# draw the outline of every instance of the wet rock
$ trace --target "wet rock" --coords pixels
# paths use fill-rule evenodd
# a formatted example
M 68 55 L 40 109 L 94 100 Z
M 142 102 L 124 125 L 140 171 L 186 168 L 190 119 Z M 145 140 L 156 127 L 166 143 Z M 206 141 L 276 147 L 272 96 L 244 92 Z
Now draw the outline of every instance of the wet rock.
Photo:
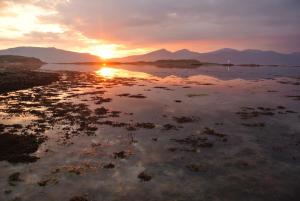
M 191 171 L 194 172 L 200 172 L 201 170 L 201 166 L 196 164 L 188 164 L 190 165 L 186 165 L 186 168 Z
M 208 138 L 199 136 L 191 135 L 187 137 L 182 139 L 170 139 L 173 141 L 179 144 L 187 146 L 191 149 L 182 149 L 180 150 L 187 151 L 197 151 L 198 148 L 209 148 L 213 147 L 213 143 L 212 142 L 208 142 Z M 175 149 L 174 151 L 176 151 Z
M 177 130 L 177 127 L 171 124 L 165 124 L 164 126 L 163 124 L 163 129 L 161 129 L 165 131 L 172 130 Z
M 250 119 L 255 118 L 261 116 L 271 116 L 275 115 L 274 110 L 276 110 L 272 108 L 258 107 L 257 109 L 255 108 L 246 107 L 242 107 L 240 112 L 235 113 L 237 114 L 241 117 L 239 118 L 246 120 L 246 119 Z
M 11 163 L 28 163 L 35 162 L 38 158 L 34 156 L 29 155 L 35 153 L 38 149 L 40 145 L 40 144 L 44 142 L 44 140 L 34 135 L 16 135 L 5 133 L 4 134 L 0 134 L 0 161 L 7 161 Z
M 136 131 L 137 129 L 137 128 L 131 125 L 129 125 L 125 128 L 129 131 Z
M 279 81 L 277 82 L 283 84 L 296 85 L 300 85 L 300 82 L 288 81 Z
M 176 151 L 195 152 L 197 152 L 202 148 L 211 148 L 215 145 L 213 144 L 218 141 L 227 142 L 227 139 L 225 134 L 219 133 L 210 128 L 206 127 L 202 133 L 198 133 L 197 135 L 190 135 L 184 138 L 178 139 L 171 139 L 171 141 L 173 141 L 183 146 L 179 148 L 169 148 L 169 151 L 175 152 Z
M 94 98 L 96 99 L 95 104 L 98 105 L 105 103 L 111 102 L 113 100 L 111 98 L 107 98 L 97 97 L 98 98 Z
M 94 131 L 92 132 L 99 130 L 97 129 L 99 128 L 90 126 L 88 127 L 87 128 L 88 131 Z
M 115 168 L 115 165 L 111 163 L 107 164 L 102 167 L 106 169 L 111 169 Z
M 244 123 L 241 125 L 248 127 L 257 127 L 262 128 L 266 126 L 265 123 L 251 123 L 253 124 L 249 123 Z
M 21 174 L 18 172 L 11 174 L 8 178 L 8 182 L 10 186 L 15 186 L 17 183 L 22 181 L 22 179 L 20 177 Z
M 300 100 L 300 96 L 285 96 L 292 99 L 298 101 Z
M 147 98 L 147 97 L 141 94 L 136 94 L 138 95 L 130 95 L 129 98 L 134 98 L 143 99 Z
M 55 73 L 36 72 L 30 71 L 21 71 L 19 72 L 16 71 L 12 72 L 8 72 L 0 73 L 0 94 L 3 93 L 24 89 L 31 88 L 35 86 L 41 86 L 50 84 L 55 81 L 59 80 L 59 75 Z
M 284 112 L 292 114 L 296 114 L 297 112 L 291 110 L 287 110 Z
M 152 176 L 151 176 L 145 172 L 141 172 L 138 176 L 139 179 L 144 182 L 150 181 L 152 178 Z
M 206 127 L 203 132 L 205 134 L 215 136 L 222 138 L 227 137 L 225 136 L 227 135 L 223 134 L 217 132 L 213 129 Z
M 242 168 L 247 168 L 255 165 L 249 161 L 242 160 L 238 160 L 235 164 L 237 167 Z
M 102 116 L 107 114 L 109 110 L 103 107 L 95 109 L 95 114 L 98 116 Z
M 12 193 L 12 190 L 4 190 L 4 194 L 6 194 L 7 195 Z
M 132 95 L 128 93 L 122 93 L 124 94 L 120 94 L 116 96 L 123 97 L 134 98 L 143 99 L 147 97 L 141 94 L 133 95 Z
M 167 149 L 169 150 L 167 151 L 174 152 L 178 150 L 178 148 L 172 147 Z
M 70 173 L 77 175 L 82 175 L 86 169 L 87 167 L 88 166 L 80 165 L 68 165 L 70 166 L 66 166 L 62 168 L 64 170 Z
M 136 127 L 141 128 L 150 129 L 154 129 L 155 128 L 155 124 L 151 123 L 138 123 L 137 122 Z
M 115 152 L 114 154 L 114 158 L 117 159 L 118 158 L 123 159 L 127 157 L 127 155 L 125 151 L 120 151 L 122 152 Z
M 89 201 L 89 200 L 82 196 L 74 196 L 76 197 L 72 197 L 69 201 Z
M 131 95 L 128 93 L 122 93 L 124 94 L 120 94 L 116 96 L 123 97 L 127 97 Z
M 40 187 L 44 187 L 48 185 L 50 183 L 54 184 L 58 184 L 58 180 L 55 178 L 49 178 L 42 180 L 38 182 L 38 184 Z
M 209 95 L 207 94 L 189 94 L 186 96 L 190 98 L 199 97 L 204 97 Z
M 180 117 L 173 117 L 173 118 L 177 123 L 182 124 L 187 123 L 191 123 L 196 121 L 196 118 L 194 117 L 188 117 L 182 116 Z
M 173 90 L 166 87 L 160 86 L 155 86 L 157 87 L 153 87 L 153 88 L 166 90 L 169 91 Z
M 123 112 L 119 111 L 111 111 L 110 114 L 111 112 L 110 117 L 120 117 L 120 114 Z
M 121 122 L 115 122 L 111 121 L 107 120 L 109 121 L 98 122 L 98 124 L 104 125 L 108 125 L 114 127 L 124 127 L 129 126 L 129 124 Z

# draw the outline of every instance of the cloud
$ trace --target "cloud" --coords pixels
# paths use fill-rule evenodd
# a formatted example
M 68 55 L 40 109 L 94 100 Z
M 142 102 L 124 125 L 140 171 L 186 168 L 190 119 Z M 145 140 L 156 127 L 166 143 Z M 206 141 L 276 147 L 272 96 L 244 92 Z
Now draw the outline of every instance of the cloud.
M 73 35 L 81 35 L 86 39 L 92 41 L 97 41 L 100 43 L 111 43 L 130 48 L 138 48 L 147 47 L 152 48 L 167 47 L 176 48 L 180 47 L 198 50 L 221 48 L 225 46 L 243 49 L 246 48 L 252 48 L 271 49 L 285 51 L 300 51 L 300 47 L 292 44 L 298 44 L 297 36 L 300 35 L 300 0 L 249 0 L 245 1 L 239 0 L 124 0 L 47 0 L 6 0 L 5 4 L 11 3 L 18 4 L 28 4 L 37 6 L 45 10 L 53 11 L 53 15 L 44 15 L 38 16 L 39 24 L 58 24 L 65 29 L 65 36 L 67 36 L 73 31 Z M 38 34 L 32 31 L 31 35 L 37 38 L 43 38 L 46 40 L 51 40 L 51 30 L 47 30 L 44 34 Z M 77 43 L 82 43 L 81 37 L 77 37 Z M 60 33 L 60 38 L 65 37 Z M 0 7 L 4 5 L 0 2 Z
M 137 46 L 160 44 L 182 41 L 225 40 L 248 40 L 252 38 L 256 39 L 267 36 L 278 37 L 287 37 L 300 33 L 300 4 L 298 0 L 251 0 L 247 1 L 235 0 L 168 0 L 91 0 L 87 1 L 79 0 L 72 0 L 62 5 L 56 7 L 60 17 L 61 23 L 69 25 L 73 29 L 81 32 L 88 37 L 105 40 Z

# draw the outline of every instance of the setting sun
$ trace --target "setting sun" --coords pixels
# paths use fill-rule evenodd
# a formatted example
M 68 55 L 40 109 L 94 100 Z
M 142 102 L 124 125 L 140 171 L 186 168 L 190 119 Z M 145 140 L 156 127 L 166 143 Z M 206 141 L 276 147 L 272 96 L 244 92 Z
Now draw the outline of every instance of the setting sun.
M 110 49 L 102 48 L 104 49 L 99 49 L 95 51 L 94 50 L 94 54 L 102 58 L 103 59 L 109 59 L 117 56 L 114 50 Z

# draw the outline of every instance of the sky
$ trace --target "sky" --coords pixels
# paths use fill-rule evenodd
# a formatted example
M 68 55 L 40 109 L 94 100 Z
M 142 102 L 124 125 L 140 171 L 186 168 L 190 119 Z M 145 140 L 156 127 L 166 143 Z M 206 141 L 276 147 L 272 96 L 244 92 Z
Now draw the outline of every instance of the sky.
M 142 54 L 154 50 L 163 48 L 171 50 L 188 49 L 200 52 L 206 52 L 224 48 L 273 50 L 281 52 L 300 52 L 300 0 L 295 0 L 0 0 L 0 49 L 21 46 L 31 46 L 54 47 L 73 51 L 88 52 L 105 58 L 120 57 L 135 54 Z

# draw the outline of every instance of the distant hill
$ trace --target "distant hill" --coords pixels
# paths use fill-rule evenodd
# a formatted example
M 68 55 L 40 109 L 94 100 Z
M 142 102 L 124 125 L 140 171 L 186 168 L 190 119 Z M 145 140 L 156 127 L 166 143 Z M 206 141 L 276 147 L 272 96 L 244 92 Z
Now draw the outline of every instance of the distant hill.
M 15 47 L 17 48 L 13 48 L 2 50 L 0 50 L 0 55 L 16 55 L 28 57 L 34 57 L 39 59 L 47 63 L 60 63 L 79 62 L 99 62 L 100 58 L 96 56 L 90 54 L 84 53 L 80 53 L 68 51 L 63 50 L 54 48 L 53 48 L 31 47 Z
M 229 62 L 235 64 L 249 64 L 272 65 L 287 65 L 300 66 L 300 53 L 285 54 L 272 51 L 252 50 L 245 50 L 241 51 L 233 49 L 227 48 L 223 49 L 206 53 L 201 53 L 193 52 L 189 50 L 185 49 L 173 52 L 163 49 L 152 52 L 142 55 L 129 56 L 124 58 L 114 59 L 114 61 L 121 62 L 131 62 L 144 61 L 151 62 L 159 60 L 181 60 L 188 59 L 197 60 L 203 62 L 216 63 L 225 64 Z
M 0 55 L 0 71 L 1 69 L 6 70 L 34 70 L 39 68 L 45 63 L 40 60 L 40 59 L 29 57 L 20 56 L 8 55 Z

